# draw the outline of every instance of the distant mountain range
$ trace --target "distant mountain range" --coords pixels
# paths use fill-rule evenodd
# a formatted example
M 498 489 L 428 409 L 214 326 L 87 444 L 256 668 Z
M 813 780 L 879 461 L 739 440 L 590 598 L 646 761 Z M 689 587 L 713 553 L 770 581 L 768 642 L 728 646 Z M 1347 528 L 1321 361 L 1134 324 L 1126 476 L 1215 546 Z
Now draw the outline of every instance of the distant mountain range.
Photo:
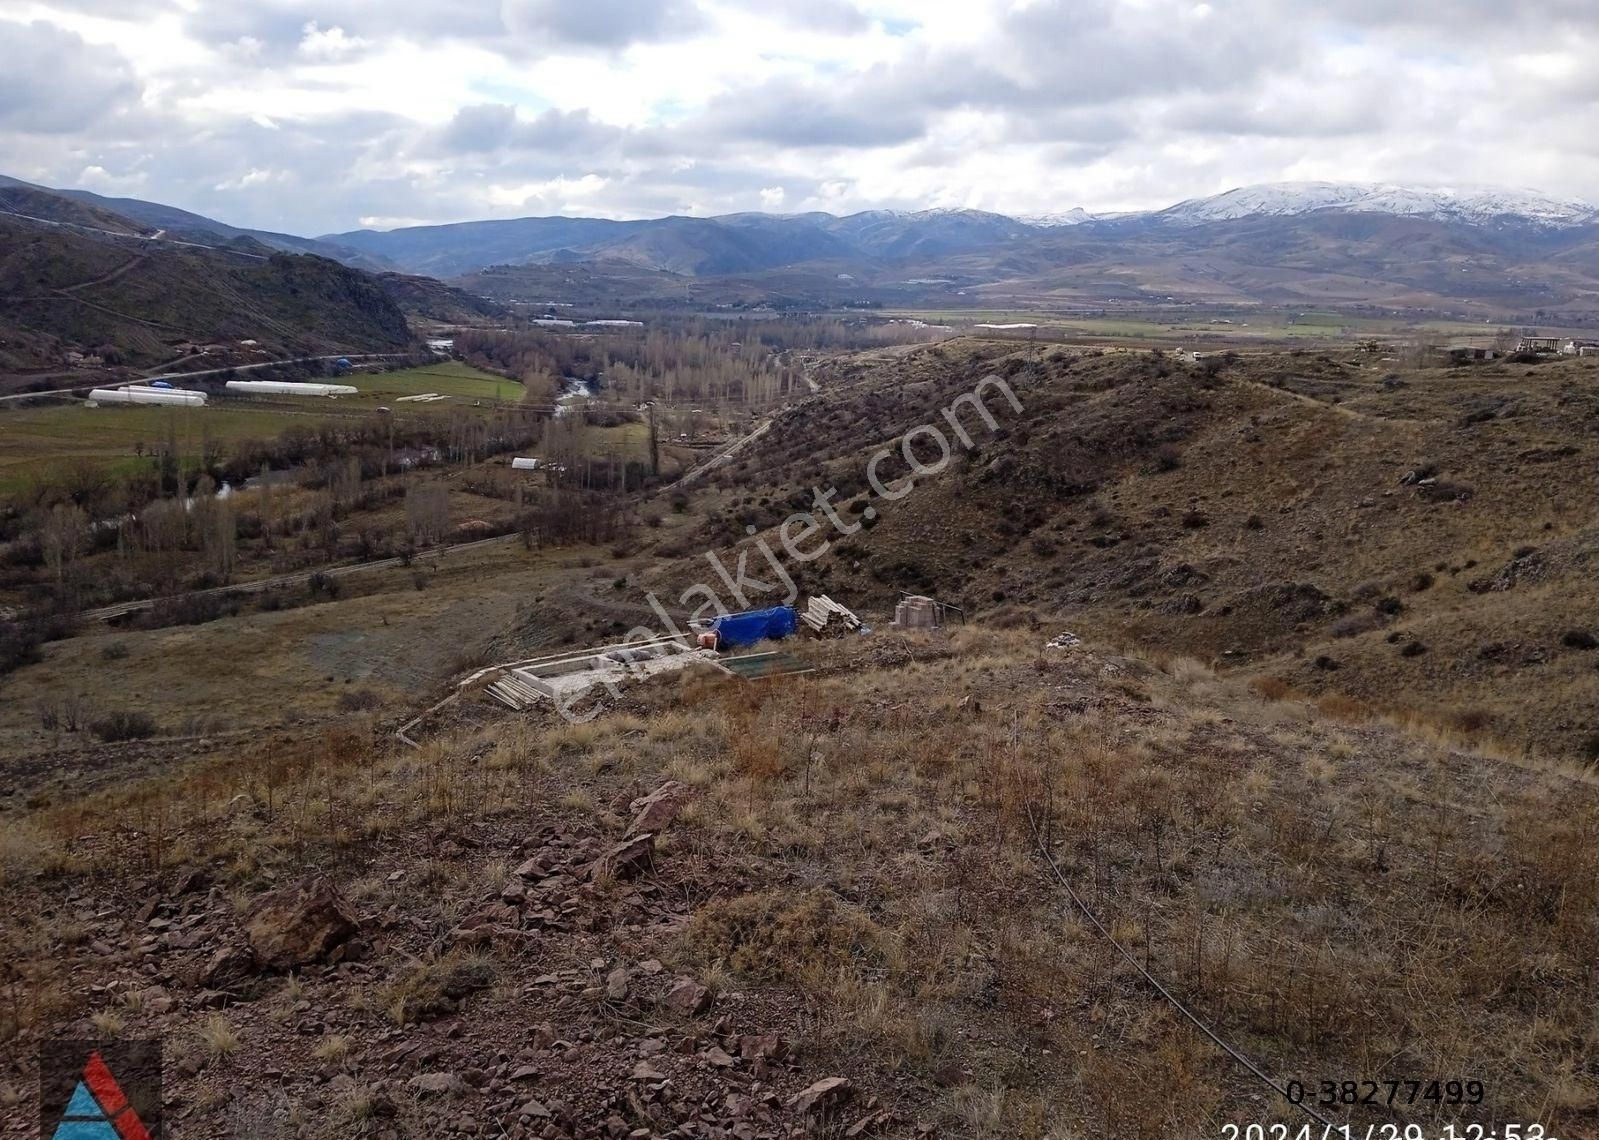
M 782 214 L 745 213 L 706 218 L 676 216 L 632 221 L 553 217 L 484 221 L 323 235 L 318 241 L 418 272 L 450 277 L 494 265 L 613 261 L 695 277 L 756 272 L 827 260 L 911 262 L 1057 236 L 1068 229 L 1107 238 L 1145 236 L 1149 233 L 1251 219 L 1291 219 L 1345 214 L 1391 217 L 1487 230 L 1522 232 L 1565 231 L 1599 225 L 1599 206 L 1530 192 L 1482 188 L 1444 189 L 1375 184 L 1301 182 L 1246 187 L 1152 211 L 1095 215 L 1082 209 L 1020 218 L 975 210 L 869 211 L 840 217 L 824 213 Z
M 1044 307 L 1178 303 L 1363 306 L 1493 320 L 1599 321 L 1599 206 L 1515 189 L 1308 182 L 1248 186 L 1150 211 L 1098 215 L 1079 208 L 1020 218 L 972 209 L 874 210 L 847 215 L 746 213 L 633 220 L 540 217 L 344 232 L 311 238 L 236 227 L 158 203 L 49 189 L 0 177 L 0 210 L 56 221 L 83 210 L 74 225 L 104 227 L 109 216 L 148 233 L 243 251 L 312 253 L 361 269 L 456 280 L 471 293 L 504 301 L 570 300 L 570 290 L 613 303 L 776 305 L 808 309 L 860 303 L 923 307 Z M 386 289 L 406 306 L 425 304 L 444 320 L 471 311 L 477 299 L 390 276 Z

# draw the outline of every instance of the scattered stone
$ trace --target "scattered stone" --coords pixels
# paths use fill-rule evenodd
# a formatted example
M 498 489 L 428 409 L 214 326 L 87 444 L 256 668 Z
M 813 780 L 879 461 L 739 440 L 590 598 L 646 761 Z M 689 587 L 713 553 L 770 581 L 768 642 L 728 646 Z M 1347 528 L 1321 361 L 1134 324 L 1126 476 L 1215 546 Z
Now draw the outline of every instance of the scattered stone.
M 351 906 L 327 878 L 321 876 L 260 896 L 252 907 L 245 924 L 246 936 L 260 965 L 269 969 L 284 970 L 330 959 L 359 929 L 358 920 Z
M 551 1119 L 553 1114 L 547 1107 L 536 1099 L 530 1099 L 517 1110 L 518 1115 L 539 1119 Z
M 606 993 L 607 999 L 613 1002 L 621 1002 L 627 999 L 629 991 L 629 981 L 627 969 L 620 966 L 610 971 L 607 976 Z
M 719 1046 L 713 1045 L 702 1054 L 706 1061 L 714 1067 L 729 1068 L 735 1065 L 735 1059 Z
M 789 1102 L 789 1107 L 806 1114 L 828 1111 L 840 1107 L 854 1095 L 854 1089 L 849 1079 L 837 1076 L 821 1079 L 795 1095 Z
M 680 978 L 663 997 L 661 1004 L 671 1010 L 684 1016 L 698 1016 L 706 1012 L 712 1004 L 712 997 L 707 988 L 688 978 Z
M 589 879 L 607 877 L 617 879 L 630 879 L 652 867 L 654 851 L 654 834 L 646 832 L 614 845 L 591 864 L 588 874 Z
M 689 789 L 678 781 L 668 781 L 647 796 L 633 800 L 629 807 L 635 814 L 627 834 L 632 835 L 648 832 L 653 833 L 663 830 L 672 823 L 689 798 Z

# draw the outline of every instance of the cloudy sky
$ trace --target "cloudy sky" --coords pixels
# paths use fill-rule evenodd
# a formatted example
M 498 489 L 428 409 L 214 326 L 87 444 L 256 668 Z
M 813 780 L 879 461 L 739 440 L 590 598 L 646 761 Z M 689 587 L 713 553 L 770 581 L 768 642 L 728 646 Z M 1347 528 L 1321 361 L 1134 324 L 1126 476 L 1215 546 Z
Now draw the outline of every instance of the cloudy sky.
M 1599 199 L 1599 2 L 1580 0 L 976 0 L 0 0 L 0 174 L 167 202 L 239 224 L 304 233 L 552 213 L 611 217 L 963 205 L 1012 213 L 1147 208 L 1262 180 L 1333 179 L 1506 184 Z

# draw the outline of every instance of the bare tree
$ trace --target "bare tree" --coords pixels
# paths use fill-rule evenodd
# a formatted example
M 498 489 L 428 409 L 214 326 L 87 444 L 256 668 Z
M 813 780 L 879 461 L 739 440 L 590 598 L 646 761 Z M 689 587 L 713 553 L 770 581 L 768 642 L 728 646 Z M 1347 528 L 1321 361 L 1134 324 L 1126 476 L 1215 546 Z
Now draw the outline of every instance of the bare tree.
M 64 586 L 67 573 L 89 534 L 89 520 L 81 508 L 69 503 L 57 503 L 45 516 L 41 529 L 41 539 L 44 556 L 55 579 L 58 591 Z
M 448 532 L 450 521 L 450 504 L 447 487 L 442 482 L 425 482 L 412 485 L 407 491 L 405 502 L 408 534 L 412 540 L 420 544 L 440 543 Z

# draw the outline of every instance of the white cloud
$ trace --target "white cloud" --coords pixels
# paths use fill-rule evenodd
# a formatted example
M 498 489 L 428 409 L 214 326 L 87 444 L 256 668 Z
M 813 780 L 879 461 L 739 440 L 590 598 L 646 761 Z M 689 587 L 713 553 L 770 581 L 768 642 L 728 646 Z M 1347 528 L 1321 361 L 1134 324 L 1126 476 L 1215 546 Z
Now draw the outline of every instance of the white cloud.
M 304 26 L 304 33 L 297 50 L 299 55 L 312 60 L 331 61 L 356 53 L 368 46 L 367 41 L 358 36 L 349 36 L 342 27 L 333 26 L 323 31 L 314 19 Z
M 410 0 L 2 0 L 11 22 L 0 21 L 0 171 L 55 184 L 140 185 L 141 194 L 238 223 L 322 233 L 377 219 L 389 224 L 562 211 L 605 215 L 966 205 L 1017 212 L 1150 207 L 1259 180 L 1318 178 L 1527 183 L 1570 196 L 1599 196 L 1599 150 L 1587 121 L 1598 93 L 1599 11 L 1589 0 L 1531 0 L 1510 10 L 1488 0 L 1356 0 L 1336 5 L 1310 0 L 680 0 Z

